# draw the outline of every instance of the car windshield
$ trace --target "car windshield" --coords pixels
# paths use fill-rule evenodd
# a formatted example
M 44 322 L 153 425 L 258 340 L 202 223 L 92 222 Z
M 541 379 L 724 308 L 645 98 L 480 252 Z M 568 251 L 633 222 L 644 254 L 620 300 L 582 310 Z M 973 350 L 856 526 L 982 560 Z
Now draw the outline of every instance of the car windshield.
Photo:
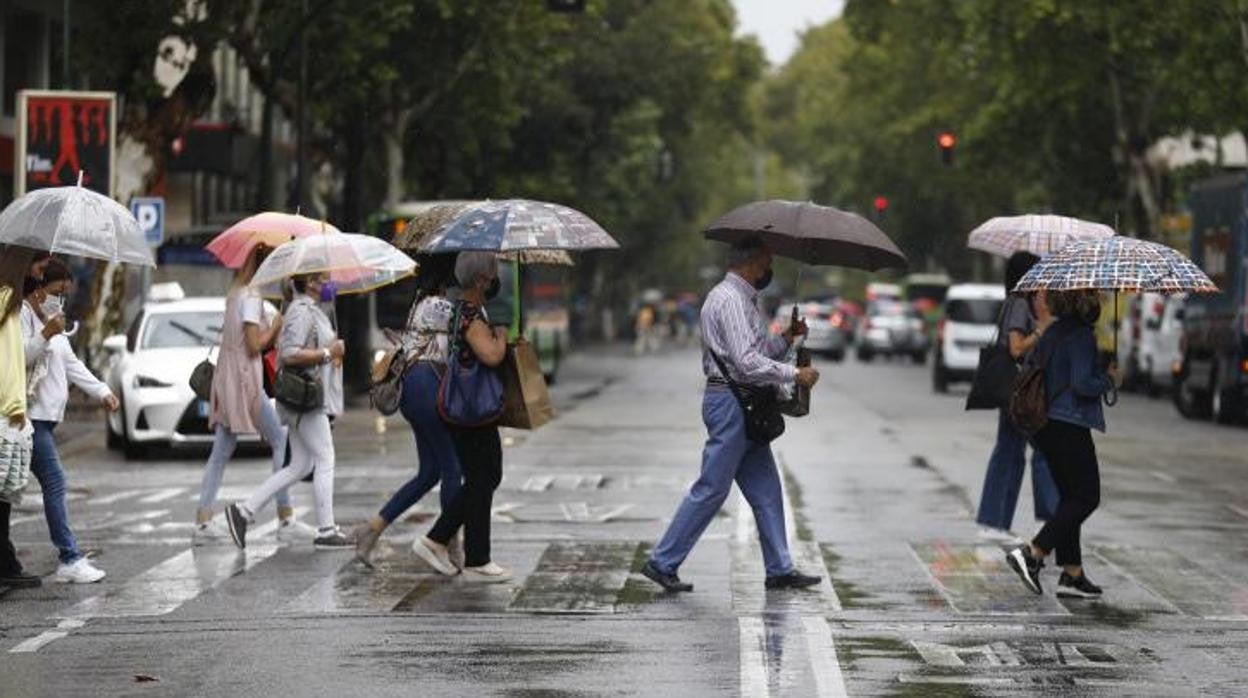
M 204 312 L 160 313 L 150 315 L 143 333 L 141 349 L 158 349 L 214 346 L 219 343 L 223 316 L 222 312 L 202 311 Z
M 946 316 L 949 321 L 963 323 L 992 325 L 996 323 L 1003 301 L 994 299 L 953 299 L 948 301 L 946 309 Z

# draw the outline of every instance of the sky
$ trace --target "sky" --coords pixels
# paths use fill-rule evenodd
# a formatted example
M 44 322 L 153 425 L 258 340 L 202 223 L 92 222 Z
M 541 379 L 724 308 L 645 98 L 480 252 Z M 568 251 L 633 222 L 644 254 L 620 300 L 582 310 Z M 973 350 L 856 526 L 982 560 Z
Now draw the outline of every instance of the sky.
M 809 26 L 822 24 L 840 14 L 845 0 L 733 0 L 738 14 L 740 33 L 757 35 L 773 67 L 785 63 L 798 46 L 798 33 Z

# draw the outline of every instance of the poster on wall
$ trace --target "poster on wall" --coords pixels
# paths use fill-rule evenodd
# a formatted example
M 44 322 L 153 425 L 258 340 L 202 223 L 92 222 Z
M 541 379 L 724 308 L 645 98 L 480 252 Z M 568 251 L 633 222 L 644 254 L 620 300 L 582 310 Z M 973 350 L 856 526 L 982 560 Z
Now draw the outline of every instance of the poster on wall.
M 22 90 L 17 93 L 16 117 L 18 122 L 15 142 L 14 197 L 39 188 L 77 184 L 81 172 L 83 186 L 112 198 L 115 179 L 116 95 L 112 92 Z

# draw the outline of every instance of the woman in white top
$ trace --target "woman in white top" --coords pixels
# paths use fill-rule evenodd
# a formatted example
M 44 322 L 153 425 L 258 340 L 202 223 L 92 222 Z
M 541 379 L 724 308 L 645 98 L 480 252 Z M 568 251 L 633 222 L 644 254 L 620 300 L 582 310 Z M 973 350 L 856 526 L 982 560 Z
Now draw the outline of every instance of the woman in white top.
M 290 282 L 295 292 L 294 299 L 286 309 L 278 346 L 279 361 L 283 371 L 298 371 L 308 375 L 318 375 L 323 388 L 324 401 L 321 405 L 304 412 L 296 412 L 279 403 L 278 414 L 287 426 L 292 455 L 290 465 L 273 474 L 244 502 L 230 505 L 226 510 L 226 520 L 235 543 L 245 549 L 247 529 L 258 511 L 280 491 L 298 482 L 309 474 L 313 474 L 313 488 L 318 527 L 313 543 L 318 548 L 349 548 L 351 543 L 335 524 L 333 502 L 335 455 L 330 418 L 343 412 L 342 372 L 341 365 L 345 350 L 344 342 L 338 338 L 328 317 L 318 306 L 318 301 L 332 302 L 333 295 L 327 274 L 293 276 Z
M 192 542 L 196 545 L 228 542 L 228 529 L 213 520 L 213 509 L 222 483 L 225 467 L 236 450 L 239 435 L 260 433 L 272 450 L 272 470 L 281 471 L 285 459 L 287 436 L 273 405 L 264 392 L 262 356 L 275 343 L 282 326 L 281 316 L 266 319 L 262 297 L 248 286 L 256 270 L 272 249 L 259 244 L 237 272 L 226 302 L 221 342 L 211 386 L 209 426 L 214 429 L 213 447 L 204 471 Z M 315 534 L 313 528 L 294 519 L 290 495 L 284 488 L 276 493 L 279 540 L 311 539 Z
M 63 333 L 63 299 L 69 294 L 71 279 L 68 267 L 61 260 L 53 258 L 46 264 L 38 290 L 26 298 L 20 313 L 28 371 L 37 366 L 38 371 L 29 373 L 27 415 L 34 429 L 31 471 L 41 485 L 45 516 L 53 544 L 58 550 L 59 564 L 54 574 L 55 581 L 71 583 L 93 583 L 105 578 L 105 572 L 95 567 L 84 555 L 69 524 L 66 474 L 61 464 L 53 431 L 64 418 L 71 382 L 112 412 L 119 408 L 119 402 L 106 385 L 95 377 L 76 356 L 67 338 Z
M 355 531 L 356 558 L 368 566 L 370 553 L 385 529 L 440 482 L 440 502 L 445 509 L 461 488 L 461 476 L 453 441 L 437 410 L 437 394 L 441 371 L 445 365 L 449 342 L 448 333 L 453 314 L 453 305 L 444 295 L 453 275 L 454 255 L 426 255 L 420 260 L 419 289 L 400 342 L 400 352 L 409 362 L 400 401 L 400 411 L 411 427 L 416 443 L 419 460 L 417 473 L 393 495 L 377 514 Z

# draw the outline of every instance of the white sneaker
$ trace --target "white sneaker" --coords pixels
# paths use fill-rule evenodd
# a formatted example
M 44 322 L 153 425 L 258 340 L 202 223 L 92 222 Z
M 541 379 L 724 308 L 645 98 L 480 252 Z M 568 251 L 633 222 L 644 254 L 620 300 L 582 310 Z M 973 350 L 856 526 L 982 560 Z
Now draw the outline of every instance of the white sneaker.
M 1006 530 L 985 526 L 980 526 L 978 533 L 978 539 L 996 542 L 1013 542 L 1018 539 L 1014 534 Z
M 93 566 L 86 557 L 81 557 L 72 563 L 59 565 L 55 572 L 54 577 L 57 582 L 65 583 L 86 584 L 98 582 L 106 576 L 105 572 Z
M 204 524 L 197 525 L 192 534 L 192 546 L 221 545 L 232 543 L 228 529 L 215 518 Z
M 465 567 L 462 571 L 462 576 L 465 581 L 471 581 L 485 583 L 501 583 L 509 581 L 514 577 L 511 571 L 496 564 L 491 562 L 483 566 L 471 567 Z
M 296 519 L 283 519 L 279 524 L 276 534 L 278 541 L 285 543 L 310 543 L 319 536 L 316 528 L 310 525 Z
M 414 542 L 412 547 L 414 553 L 436 571 L 446 576 L 453 576 L 459 573 L 459 569 L 452 565 L 445 550 L 439 551 L 434 548 L 434 544 L 423 536 Z

